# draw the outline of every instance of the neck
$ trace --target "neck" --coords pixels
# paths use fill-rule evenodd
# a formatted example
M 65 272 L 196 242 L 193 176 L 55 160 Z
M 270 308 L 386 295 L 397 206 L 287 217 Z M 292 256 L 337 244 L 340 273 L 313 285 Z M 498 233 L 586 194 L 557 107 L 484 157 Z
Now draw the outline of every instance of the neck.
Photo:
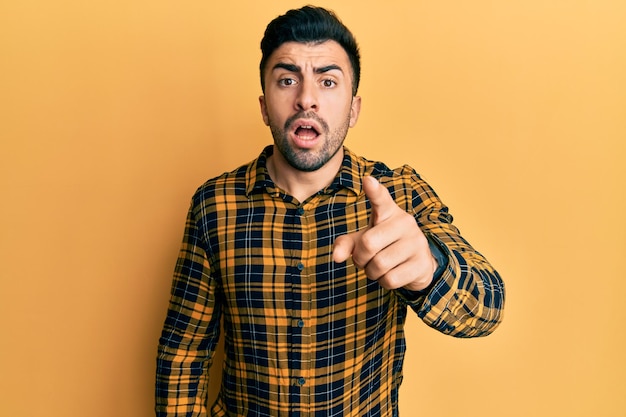
M 330 185 L 340 169 L 343 158 L 343 148 L 338 151 L 326 164 L 319 169 L 311 172 L 301 171 L 293 167 L 285 160 L 280 152 L 275 148 L 273 154 L 267 159 L 267 166 L 268 172 L 273 182 L 279 187 L 295 198 L 301 203 L 319 191 Z

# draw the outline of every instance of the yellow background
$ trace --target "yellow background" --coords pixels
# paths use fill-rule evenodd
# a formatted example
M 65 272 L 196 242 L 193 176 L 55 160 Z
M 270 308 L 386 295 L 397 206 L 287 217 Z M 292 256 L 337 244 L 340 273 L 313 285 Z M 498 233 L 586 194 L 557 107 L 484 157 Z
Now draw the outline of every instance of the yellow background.
M 623 416 L 626 408 L 626 317 L 625 298 L 626 204 L 626 2 L 621 0 L 405 1 L 319 1 L 320 5 L 333 8 L 358 37 L 363 57 L 361 120 L 348 136 L 347 145 L 359 154 L 391 164 L 411 163 L 435 188 L 451 209 L 461 230 L 497 267 L 507 283 L 508 296 L 504 323 L 494 335 L 480 340 L 458 340 L 435 333 L 412 316 L 408 324 L 408 352 L 400 403 L 403 416 Z M 303 4 L 290 1 L 6 1 L 0 7 L 0 415 L 15 417 L 140 417 L 152 415 L 155 350 L 169 295 L 170 280 L 190 196 L 202 181 L 253 159 L 272 140 L 259 115 L 258 45 L 266 24 L 278 14 Z

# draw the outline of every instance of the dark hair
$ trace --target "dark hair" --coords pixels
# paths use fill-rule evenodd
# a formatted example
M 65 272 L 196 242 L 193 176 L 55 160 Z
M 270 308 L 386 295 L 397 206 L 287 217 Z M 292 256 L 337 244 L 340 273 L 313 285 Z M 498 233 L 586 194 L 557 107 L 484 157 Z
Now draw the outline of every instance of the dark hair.
M 276 18 L 269 23 L 265 31 L 261 44 L 262 57 L 260 63 L 261 87 L 265 92 L 264 72 L 267 61 L 272 53 L 284 43 L 288 42 L 311 43 L 320 43 L 330 40 L 336 41 L 346 52 L 352 65 L 353 77 L 352 94 L 356 95 L 360 79 L 360 56 L 357 42 L 352 34 L 333 12 L 320 7 L 306 6 L 299 9 L 290 10 L 283 15 Z

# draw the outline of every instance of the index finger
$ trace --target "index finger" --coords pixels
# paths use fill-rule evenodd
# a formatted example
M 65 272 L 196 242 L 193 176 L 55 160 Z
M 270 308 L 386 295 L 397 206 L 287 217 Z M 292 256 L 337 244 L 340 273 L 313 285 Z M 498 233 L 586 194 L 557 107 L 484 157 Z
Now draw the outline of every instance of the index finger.
M 365 193 L 369 200 L 372 208 L 372 211 L 370 219 L 370 225 L 375 225 L 385 220 L 390 217 L 393 211 L 397 206 L 386 187 L 382 186 L 378 180 L 370 175 L 363 178 L 363 186 Z

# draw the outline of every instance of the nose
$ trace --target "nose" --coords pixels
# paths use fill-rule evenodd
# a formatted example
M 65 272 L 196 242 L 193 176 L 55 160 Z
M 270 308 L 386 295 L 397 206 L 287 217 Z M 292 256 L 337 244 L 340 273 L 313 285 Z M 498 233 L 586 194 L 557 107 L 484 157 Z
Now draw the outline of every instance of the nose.
M 319 105 L 316 86 L 314 82 L 307 80 L 302 80 L 296 101 L 296 106 L 299 111 L 317 110 Z

